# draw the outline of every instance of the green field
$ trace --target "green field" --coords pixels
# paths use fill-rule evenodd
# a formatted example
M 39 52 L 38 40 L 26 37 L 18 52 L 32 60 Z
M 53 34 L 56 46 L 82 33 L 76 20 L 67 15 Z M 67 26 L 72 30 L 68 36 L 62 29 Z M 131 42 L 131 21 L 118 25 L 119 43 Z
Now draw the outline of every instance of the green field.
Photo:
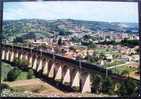
M 97 48 L 95 49 L 96 53 L 100 53 L 113 54 L 121 54 L 116 51 L 111 50 L 113 49 L 107 48 L 109 49 L 103 48 Z
M 124 70 L 127 70 L 129 73 L 137 70 L 136 68 L 130 68 L 126 65 L 124 65 L 120 67 L 115 68 L 117 69 L 113 68 L 111 70 L 115 73 L 121 74 Z
M 113 66 L 118 65 L 126 63 L 122 61 L 115 61 L 109 64 L 104 65 L 107 67 L 109 67 Z

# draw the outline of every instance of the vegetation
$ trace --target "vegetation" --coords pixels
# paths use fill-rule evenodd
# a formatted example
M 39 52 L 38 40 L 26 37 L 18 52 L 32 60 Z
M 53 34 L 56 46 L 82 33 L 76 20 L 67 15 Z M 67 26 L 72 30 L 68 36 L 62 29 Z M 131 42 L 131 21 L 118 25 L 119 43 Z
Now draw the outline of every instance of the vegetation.
M 125 32 L 129 33 L 133 31 L 132 30 L 138 30 L 137 24 L 136 23 L 132 23 L 131 26 L 134 26 L 134 28 L 131 29 L 130 25 L 131 24 L 125 23 L 123 24 L 127 24 L 129 26 L 128 28 L 124 28 L 124 30 L 120 27 L 119 23 L 115 23 L 101 22 L 91 21 L 73 20 L 72 19 L 56 20 L 51 21 L 36 19 L 24 19 L 22 20 L 8 20 L 3 22 L 3 34 L 4 34 L 2 38 L 5 37 L 10 40 L 11 40 L 12 37 L 13 39 L 13 35 L 20 37 L 22 37 L 24 39 L 29 39 L 40 37 L 46 37 L 51 34 L 56 33 L 54 34 L 64 35 L 68 35 L 73 34 L 68 30 L 75 30 L 75 28 L 81 28 L 79 27 L 83 26 L 87 29 L 94 31 L 94 32 L 99 31 L 110 31 L 121 32 Z M 36 35 L 34 35 L 34 33 L 39 33 Z M 21 35 L 24 34 L 26 35 Z M 108 36 L 107 38 L 109 38 Z M 42 35 L 39 35 L 40 34 Z
M 98 44 L 104 44 L 111 45 L 109 44 L 113 45 L 120 44 L 118 43 L 113 40 L 111 41 L 105 41 Z
M 129 77 L 129 71 L 127 70 L 123 70 L 121 74 L 121 75 Z
M 109 64 L 104 65 L 107 67 L 118 65 L 126 63 L 122 61 L 115 61 Z
M 61 37 L 60 39 L 59 37 L 58 44 L 60 46 L 61 46 L 63 42 Z
M 108 44 L 115 45 L 120 44 L 126 46 L 133 47 L 139 45 L 139 40 L 131 40 L 125 39 L 120 42 L 115 42 L 114 40 L 112 41 L 105 41 L 98 44 L 105 44 L 110 45 Z
M 128 71 L 128 74 L 131 72 L 138 70 L 139 69 L 133 68 L 128 67 L 128 65 L 123 65 L 123 66 L 110 69 L 113 71 L 111 72 L 117 73 L 121 75 L 128 76 L 127 74 Z M 126 73 L 124 73 L 125 71 Z
M 7 63 L 2 62 L 1 69 L 2 73 L 1 71 L 1 81 L 5 80 L 6 81 L 13 81 L 18 80 L 31 79 L 35 78 L 35 77 L 34 73 L 32 69 L 29 69 L 27 73 L 27 71 L 24 70 L 26 69 L 19 69 L 20 65 L 19 67 L 14 67 L 14 68 L 9 64 L 5 64 Z
M 118 93 L 120 96 L 137 96 L 137 85 L 133 80 L 129 79 L 123 82 L 121 82 L 120 87 Z
M 93 78 L 92 87 L 92 91 L 98 94 L 102 91 L 102 83 L 103 79 L 101 75 L 97 75 Z
M 21 37 L 16 37 L 15 39 L 14 37 L 13 43 L 24 43 L 24 39 Z
M 59 35 L 67 36 L 68 35 L 73 34 L 67 30 L 64 29 L 64 30 L 59 29 L 58 33 L 59 31 Z
M 9 71 L 13 69 L 14 68 L 10 66 L 10 65 L 3 62 L 1 62 L 1 69 L 0 67 L 1 71 L 0 76 L 1 77 L 1 81 L 6 80 L 7 79 L 7 75 Z
M 19 66 L 21 69 L 26 70 L 27 70 L 28 62 L 29 61 L 22 59 L 24 60 L 21 60 L 17 58 L 14 60 L 14 65 Z
M 99 74 L 96 74 L 96 75 L 92 77 L 92 92 L 98 94 L 102 93 L 107 94 L 113 95 L 116 94 L 120 96 L 137 96 L 138 92 L 138 87 L 137 89 L 138 83 L 132 79 L 128 78 L 126 80 L 120 81 L 116 81 L 114 80 L 110 77 L 106 77 Z
M 18 75 L 22 72 L 21 71 L 18 67 L 15 67 L 15 68 L 8 72 L 7 77 L 8 82 L 9 81 L 13 81 L 17 79 Z
M 76 36 L 75 36 L 71 38 L 71 41 L 77 43 L 79 43 L 81 40 Z
M 125 39 L 120 42 L 122 45 L 129 46 L 135 46 L 139 45 L 139 40 L 131 40 Z
M 27 79 L 30 79 L 35 78 L 34 73 L 32 69 L 29 69 L 28 72 Z
M 111 78 L 109 77 L 105 77 L 104 81 L 103 79 L 102 90 L 103 93 L 113 94 L 114 89 L 113 88 L 114 84 L 113 86 L 113 82 Z

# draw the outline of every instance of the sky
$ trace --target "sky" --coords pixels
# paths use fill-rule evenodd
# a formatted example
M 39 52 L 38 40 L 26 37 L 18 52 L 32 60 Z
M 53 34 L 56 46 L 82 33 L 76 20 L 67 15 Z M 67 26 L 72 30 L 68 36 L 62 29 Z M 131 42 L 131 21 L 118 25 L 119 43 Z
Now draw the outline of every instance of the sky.
M 3 19 L 6 20 L 10 20 L 29 19 L 43 19 L 47 20 L 64 19 L 76 19 L 81 20 L 96 21 L 115 22 L 138 22 L 138 8 L 137 3 L 129 2 L 105 2 L 87 1 L 51 1 L 41 2 L 37 1 L 39 2 L 5 2 L 4 4 L 3 15 Z

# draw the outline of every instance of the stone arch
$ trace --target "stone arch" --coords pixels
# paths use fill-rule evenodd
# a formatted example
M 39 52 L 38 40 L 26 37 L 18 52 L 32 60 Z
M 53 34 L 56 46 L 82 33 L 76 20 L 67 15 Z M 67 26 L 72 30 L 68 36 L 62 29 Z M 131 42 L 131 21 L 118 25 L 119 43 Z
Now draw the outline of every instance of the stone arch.
M 54 79 L 60 82 L 61 82 L 62 78 L 62 67 L 60 63 L 56 63 L 55 66 L 54 72 L 55 71 L 54 77 L 55 75 Z
M 71 75 L 70 71 L 71 73 L 71 68 L 69 66 L 65 65 L 63 66 L 62 79 L 62 83 L 68 85 L 70 85 L 71 81 Z
M 1 59 L 4 60 L 5 58 L 5 56 L 6 52 L 4 48 L 2 51 L 2 54 Z
M 81 89 L 80 88 L 80 73 L 79 69 L 73 68 L 72 67 L 71 74 L 71 87 L 76 89 L 77 90 Z
M 41 57 L 37 60 L 39 60 L 38 63 L 37 72 L 41 72 L 43 67 L 43 58 Z
M 36 54 L 34 54 L 33 64 L 32 69 L 35 70 L 36 70 L 37 66 L 37 62 L 38 58 Z
M 43 62 L 44 66 L 43 67 L 43 75 L 47 75 L 48 73 L 48 66 L 49 60 L 46 58 Z
M 51 60 L 49 60 L 48 65 L 48 76 L 49 78 L 53 78 L 54 77 L 54 73 L 55 63 Z
M 9 55 L 9 51 L 8 47 L 5 51 L 5 60 L 8 60 Z
M 91 84 L 92 86 L 91 79 L 91 74 L 87 72 L 83 71 L 82 73 L 81 71 L 81 87 L 82 85 L 81 91 L 82 93 L 91 92 Z

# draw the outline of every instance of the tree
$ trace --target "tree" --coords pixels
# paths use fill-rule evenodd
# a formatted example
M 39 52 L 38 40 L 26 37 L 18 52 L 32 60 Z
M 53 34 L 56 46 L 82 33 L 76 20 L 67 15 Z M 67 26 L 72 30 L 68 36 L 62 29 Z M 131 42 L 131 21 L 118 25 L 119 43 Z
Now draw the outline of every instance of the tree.
M 139 94 L 135 92 L 137 92 L 137 86 L 136 82 L 130 79 L 127 80 L 122 82 L 121 81 L 121 85 L 118 91 L 118 94 L 121 96 L 133 96 Z
M 127 70 L 123 70 L 121 74 L 122 76 L 126 76 L 129 77 L 129 71 Z
M 75 36 L 71 38 L 72 42 L 78 42 L 76 43 L 80 42 L 80 39 L 78 37 Z
M 100 53 L 99 58 L 103 60 L 106 59 L 106 55 L 105 57 L 104 53 Z
M 103 82 L 102 87 L 102 92 L 104 93 L 113 94 L 114 89 L 113 88 L 113 82 L 111 78 L 110 77 L 106 77 Z
M 95 75 L 97 76 L 93 77 L 92 86 L 93 91 L 98 94 L 99 93 L 102 91 L 102 83 L 103 79 L 101 75 Z
M 59 38 L 58 43 L 59 46 L 62 45 L 62 38 Z
M 85 40 L 87 40 L 91 38 L 91 36 L 89 35 L 84 35 L 83 38 Z
M 29 69 L 28 72 L 27 78 L 30 79 L 34 78 L 34 73 L 32 69 Z
M 7 76 L 7 80 L 10 81 L 12 81 L 16 80 L 16 79 L 21 72 L 21 70 L 17 67 L 15 67 L 15 68 L 8 72 Z
M 118 91 L 118 95 L 123 96 L 127 94 L 127 90 L 125 86 L 125 83 L 123 82 L 121 82 L 120 87 Z
M 24 60 L 25 59 L 21 60 L 17 58 L 16 58 L 14 62 L 15 64 L 16 65 L 23 69 L 26 69 L 28 64 L 28 61 Z
M 16 37 L 13 41 L 13 43 L 19 43 L 17 42 L 21 43 L 24 43 L 24 39 L 21 37 Z
M 88 48 L 95 48 L 96 46 L 96 44 L 91 41 L 89 41 L 88 46 Z

